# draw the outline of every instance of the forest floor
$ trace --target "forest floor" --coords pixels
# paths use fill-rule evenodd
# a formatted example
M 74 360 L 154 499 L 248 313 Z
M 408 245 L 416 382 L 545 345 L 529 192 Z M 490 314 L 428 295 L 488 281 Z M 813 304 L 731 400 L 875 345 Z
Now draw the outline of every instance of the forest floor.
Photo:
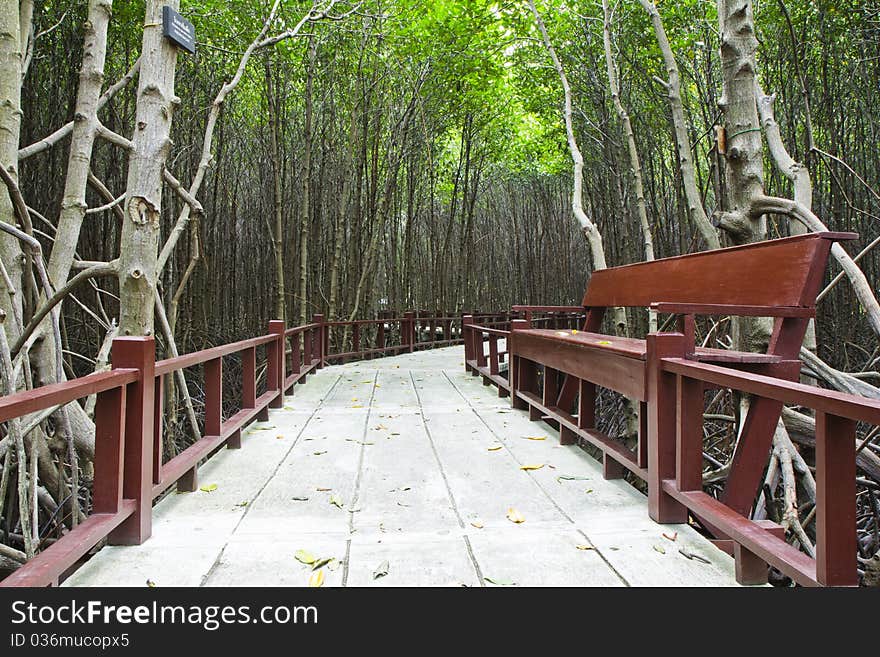
M 535 423 L 464 371 L 461 346 L 324 368 L 285 398 L 285 407 L 243 433 L 242 450 L 222 450 L 199 469 L 199 491 L 169 495 L 155 506 L 153 536 L 140 547 L 105 547 L 64 583 L 76 586 L 211 586 L 305 586 L 317 576 L 308 562 L 332 559 L 321 567 L 323 586 L 496 585 L 543 586 L 712 586 L 735 585 L 733 560 L 687 525 L 657 525 L 648 518 L 646 498 L 622 480 L 605 481 L 599 464 L 576 446 L 558 446 L 558 435 L 544 423 Z

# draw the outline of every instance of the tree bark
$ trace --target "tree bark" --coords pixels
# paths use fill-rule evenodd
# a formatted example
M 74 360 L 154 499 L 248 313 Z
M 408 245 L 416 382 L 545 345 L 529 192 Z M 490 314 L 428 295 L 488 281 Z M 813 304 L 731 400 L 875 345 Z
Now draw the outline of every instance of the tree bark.
M 721 247 L 717 232 L 706 214 L 697 185 L 693 153 L 690 144 L 687 122 L 681 98 L 679 70 L 660 15 L 655 5 L 648 0 L 638 0 L 650 16 L 667 71 L 668 79 L 665 85 L 668 95 L 675 137 L 679 155 L 679 166 L 686 199 L 688 215 L 696 227 L 709 249 L 716 249 Z
M 162 5 L 167 4 L 176 10 L 180 0 L 147 0 L 146 7 L 140 73 L 137 95 L 136 124 L 130 154 L 125 206 L 121 238 L 119 282 L 120 296 L 120 335 L 152 335 L 154 331 L 154 300 L 158 271 L 157 253 L 159 241 L 163 171 L 171 145 L 170 132 L 174 107 L 180 101 L 174 94 L 177 48 L 162 36 Z

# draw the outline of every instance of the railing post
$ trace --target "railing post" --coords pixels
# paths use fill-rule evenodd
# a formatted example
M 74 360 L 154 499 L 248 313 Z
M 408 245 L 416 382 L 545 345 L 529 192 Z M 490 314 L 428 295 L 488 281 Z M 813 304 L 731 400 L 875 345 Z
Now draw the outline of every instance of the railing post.
M 317 368 L 322 369 L 325 365 L 325 358 L 326 352 L 324 322 L 324 314 L 313 314 L 313 323 L 318 324 L 318 328 L 315 330 L 316 346 L 318 361 Z
M 408 347 L 407 351 L 411 353 L 414 351 L 415 331 L 415 314 L 412 310 L 404 313 L 404 320 L 406 340 L 404 344 Z
M 294 333 L 291 348 L 291 362 L 292 374 L 297 375 L 302 371 L 302 361 L 301 342 L 305 339 L 303 333 Z
M 471 327 L 474 323 L 474 319 L 472 315 L 464 315 L 462 318 L 462 338 L 464 343 L 465 361 L 465 368 L 466 372 L 472 371 L 469 361 L 473 360 L 473 351 L 471 343 Z
M 857 552 L 856 513 L 856 470 L 854 448 L 856 436 L 856 421 L 816 411 L 816 556 L 817 582 L 827 586 L 857 586 L 858 576 L 855 556 Z
M 648 456 L 648 481 L 649 515 L 657 523 L 687 523 L 688 509 L 663 491 L 663 480 L 676 478 L 676 376 L 663 371 L 661 360 L 666 357 L 683 357 L 685 352 L 685 336 L 677 333 L 652 333 L 647 336 L 646 346 L 647 350 Z
M 135 511 L 109 535 L 110 544 L 125 545 L 142 544 L 151 534 L 151 524 L 153 464 L 153 448 L 152 444 L 154 420 L 155 370 L 155 346 L 153 337 L 120 337 L 113 341 L 111 353 L 112 364 L 116 368 L 130 368 L 139 370 L 138 380 L 128 385 L 125 395 L 125 432 L 123 458 L 122 496 L 135 502 Z
M 270 320 L 269 325 L 269 333 L 276 335 L 276 339 L 268 343 L 267 386 L 268 390 L 278 390 L 278 395 L 269 404 L 269 408 L 282 408 L 284 404 L 285 358 L 285 322 L 281 320 Z
M 512 320 L 510 334 L 508 340 L 507 349 L 509 357 L 509 379 L 511 402 L 513 408 L 525 410 L 529 407 L 528 403 L 518 397 L 517 392 L 519 390 L 521 382 L 521 360 L 516 354 L 515 347 L 516 343 L 515 334 L 516 330 L 522 330 L 530 328 L 530 320 Z

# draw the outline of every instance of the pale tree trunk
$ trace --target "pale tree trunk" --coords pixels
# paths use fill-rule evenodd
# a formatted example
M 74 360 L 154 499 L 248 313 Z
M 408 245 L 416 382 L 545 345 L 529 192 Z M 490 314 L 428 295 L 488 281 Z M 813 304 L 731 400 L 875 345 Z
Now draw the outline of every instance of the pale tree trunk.
M 177 48 L 162 36 L 162 5 L 167 4 L 176 10 L 179 5 L 179 0 L 147 0 L 137 100 L 136 122 L 130 155 L 125 204 L 125 216 L 121 236 L 119 281 L 120 297 L 120 335 L 152 335 L 154 326 L 154 299 L 158 270 L 157 253 L 159 242 L 163 172 L 166 159 L 171 147 L 170 132 L 174 107 L 179 101 L 174 92 Z
M 642 171 L 631 122 L 628 113 L 624 107 L 621 99 L 617 73 L 613 58 L 611 38 L 611 17 L 607 0 L 602 0 L 604 19 L 603 40 L 610 94 L 616 111 L 621 122 L 622 131 L 626 140 L 631 172 L 636 195 L 637 212 L 644 242 L 644 254 L 646 262 L 655 260 L 651 228 L 648 218 L 642 176 Z M 653 332 L 657 331 L 657 313 L 649 310 L 649 331 Z
M 89 4 L 89 14 L 84 26 L 84 47 L 78 87 L 65 183 L 55 241 L 48 264 L 49 276 L 56 288 L 66 284 L 86 210 L 86 192 L 93 148 L 98 126 L 97 110 L 103 82 L 108 28 L 112 10 L 112 0 L 91 0 Z
M 755 91 L 758 111 L 771 156 L 776 166 L 793 185 L 793 199 L 809 210 L 812 208 L 812 186 L 808 167 L 795 161 L 786 149 L 774 114 L 773 105 L 774 97 L 765 94 L 756 79 Z M 811 319 L 802 345 L 811 352 L 815 352 L 817 347 L 815 320 Z M 809 232 L 807 227 L 799 221 L 789 222 L 791 235 L 801 235 Z M 802 382 L 814 384 L 815 380 L 810 377 L 802 376 Z
M 21 117 L 20 97 L 21 91 L 21 68 L 22 56 L 20 39 L 21 27 L 18 0 L 0 0 L 0 164 L 17 183 L 18 176 L 18 151 Z M 9 340 L 14 342 L 21 330 L 23 306 L 22 290 L 24 266 L 24 256 L 17 238 L 4 232 L 0 234 L 0 259 L 8 276 L 0 278 L 0 307 L 12 321 L 7 322 L 6 329 Z M 0 185 L 0 221 L 15 225 L 15 212 L 12 201 L 5 185 Z
M 722 95 L 718 104 L 723 113 L 725 174 L 729 207 L 723 209 L 719 214 L 719 224 L 737 245 L 764 240 L 766 236 L 766 219 L 763 215 L 753 216 L 752 204 L 763 195 L 763 147 L 755 94 L 755 54 L 758 43 L 755 35 L 753 11 L 750 0 L 718 0 L 718 10 L 721 39 Z
M 337 318 L 337 307 L 339 296 L 339 274 L 346 224 L 351 192 L 351 176 L 353 175 L 354 145 L 357 141 L 358 125 L 355 106 L 351 111 L 349 139 L 345 147 L 345 164 L 342 171 L 343 181 L 341 194 L 339 198 L 334 238 L 334 249 L 330 274 L 330 290 L 327 319 L 334 322 Z
M 312 144 L 313 85 L 316 50 L 315 41 L 313 35 L 309 40 L 305 103 L 304 136 L 304 152 L 302 168 L 301 207 L 300 240 L 300 273 L 299 300 L 300 311 L 299 316 L 300 325 L 306 324 L 308 317 L 308 245 L 310 217 L 311 158 Z
M 660 15 L 655 5 L 648 0 L 638 0 L 651 18 L 668 76 L 666 81 L 661 81 L 666 88 L 672 117 L 673 127 L 679 155 L 679 164 L 687 207 L 688 214 L 709 249 L 721 248 L 720 241 L 717 233 L 705 211 L 696 181 L 694 158 L 688 133 L 688 127 L 681 96 L 679 70 Z
M 573 107 L 571 90 L 567 77 L 550 39 L 544 23 L 535 5 L 534 0 L 529 0 L 529 6 L 535 18 L 543 38 L 544 44 L 560 78 L 564 93 L 564 119 L 568 144 L 573 162 L 573 179 L 572 210 L 586 237 L 590 248 L 594 270 L 605 269 L 607 265 L 602 238 L 597 226 L 593 223 L 584 211 L 582 197 L 584 160 L 576 140 L 573 125 Z M 626 335 L 627 331 L 626 315 L 623 308 L 613 308 L 612 313 L 615 330 L 618 335 Z
M 265 57 L 265 75 L 270 144 L 270 155 L 273 177 L 273 212 L 274 220 L 273 229 L 274 265 L 275 271 L 274 318 L 283 320 L 286 316 L 285 297 L 283 235 L 282 174 L 278 141 L 279 133 L 280 113 L 275 93 L 271 67 L 271 53 Z
M 49 277 L 56 289 L 62 287 L 68 279 L 86 210 L 86 197 L 92 153 L 98 125 L 97 113 L 103 80 L 108 28 L 112 9 L 112 0 L 92 0 L 89 5 L 89 13 L 84 28 L 84 48 L 75 108 L 65 185 L 54 243 L 48 265 Z M 39 336 L 30 355 L 35 373 L 35 385 L 43 385 L 56 382 L 56 345 L 52 335 L 52 320 L 47 316 L 38 329 Z M 94 426 L 88 415 L 78 403 L 71 403 L 66 407 L 78 445 L 89 459 L 94 455 Z

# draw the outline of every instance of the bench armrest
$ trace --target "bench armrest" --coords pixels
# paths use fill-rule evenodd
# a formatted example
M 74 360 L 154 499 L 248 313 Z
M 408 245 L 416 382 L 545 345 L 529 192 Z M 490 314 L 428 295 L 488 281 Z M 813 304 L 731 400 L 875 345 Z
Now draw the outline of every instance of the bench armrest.
M 815 307 L 802 307 L 786 306 L 780 307 L 713 304 L 703 304 L 664 302 L 655 302 L 650 305 L 650 309 L 663 313 L 697 315 L 722 315 L 745 316 L 774 317 L 805 317 L 810 318 L 815 317 Z

